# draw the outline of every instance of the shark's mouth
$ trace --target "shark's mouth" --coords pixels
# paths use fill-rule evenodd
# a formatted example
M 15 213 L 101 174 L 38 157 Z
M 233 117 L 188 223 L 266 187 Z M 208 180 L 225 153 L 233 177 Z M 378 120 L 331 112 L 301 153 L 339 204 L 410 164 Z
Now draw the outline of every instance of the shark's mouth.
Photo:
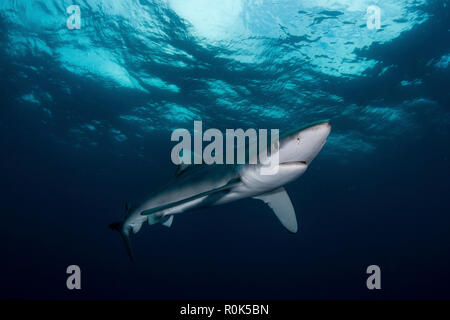
M 305 161 L 287 161 L 289 162 L 284 162 L 280 163 L 280 165 L 287 166 L 291 165 L 294 166 L 303 165 L 307 165 L 307 162 Z

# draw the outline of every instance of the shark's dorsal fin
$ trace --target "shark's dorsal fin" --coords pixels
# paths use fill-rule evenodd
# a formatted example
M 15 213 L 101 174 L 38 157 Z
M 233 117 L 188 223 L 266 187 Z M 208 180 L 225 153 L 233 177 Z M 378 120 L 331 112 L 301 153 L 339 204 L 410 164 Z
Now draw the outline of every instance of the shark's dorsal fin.
M 185 152 L 186 152 L 186 157 L 190 158 L 189 159 L 189 163 L 185 163 L 183 160 L 183 157 L 179 155 L 180 164 L 178 165 L 176 170 L 175 172 L 175 176 L 179 176 L 183 173 L 187 171 L 187 169 L 192 168 L 194 161 L 195 157 L 199 154 L 191 150 L 186 150 L 182 149 L 182 153 Z
M 175 176 L 179 176 L 184 172 L 190 167 L 192 166 L 190 164 L 186 164 L 182 163 L 181 164 L 177 166 L 177 168 L 175 172 Z
M 202 192 L 193 196 L 177 201 L 156 207 L 146 210 L 142 211 L 140 215 L 146 216 L 151 215 L 157 212 L 158 212 L 175 207 L 194 200 L 211 195 L 212 194 L 217 193 L 231 188 L 241 183 L 241 180 L 238 178 L 232 180 L 226 184 L 220 187 L 212 189 L 208 191 L 204 192 Z
M 296 233 L 298 229 L 297 221 L 295 211 L 292 204 L 290 199 L 286 191 L 283 187 L 277 189 L 261 195 L 256 196 L 253 198 L 261 200 L 268 204 L 275 214 L 281 223 L 288 231 L 292 233 Z

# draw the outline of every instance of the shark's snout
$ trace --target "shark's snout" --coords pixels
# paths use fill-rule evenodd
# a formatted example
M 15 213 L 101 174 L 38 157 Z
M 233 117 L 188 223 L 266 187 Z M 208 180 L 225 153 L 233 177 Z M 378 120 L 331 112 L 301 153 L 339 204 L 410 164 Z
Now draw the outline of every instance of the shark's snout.
M 324 123 L 320 123 L 301 131 L 300 135 L 303 133 L 309 136 L 310 139 L 319 140 L 324 142 L 322 143 L 325 143 L 331 131 L 331 124 L 328 122 L 322 122 Z
M 315 158 L 326 142 L 331 130 L 331 124 L 327 121 L 323 121 L 293 132 L 284 137 L 281 142 L 282 146 L 280 154 L 280 162 L 283 163 L 285 162 L 302 161 L 309 165 L 311 161 Z
M 322 148 L 326 142 L 329 135 L 331 131 L 331 124 L 327 121 L 314 125 L 299 132 L 299 135 L 301 152 L 303 156 L 300 160 L 304 161 L 308 164 L 315 158 Z
M 328 137 L 331 131 L 331 125 L 329 122 L 326 122 L 316 125 L 317 135 L 321 142 L 321 147 L 323 147 L 323 146 L 327 140 Z

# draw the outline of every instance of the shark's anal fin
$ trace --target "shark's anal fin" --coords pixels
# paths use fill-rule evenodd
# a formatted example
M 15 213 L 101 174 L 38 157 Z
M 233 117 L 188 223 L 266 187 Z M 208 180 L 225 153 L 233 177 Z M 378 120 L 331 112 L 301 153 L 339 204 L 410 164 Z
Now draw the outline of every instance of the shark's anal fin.
M 275 214 L 281 223 L 288 231 L 292 233 L 296 233 L 298 229 L 297 221 L 295 211 L 289 196 L 284 188 L 282 187 L 261 195 L 256 196 L 253 198 L 261 200 L 268 204 Z
M 163 218 L 163 213 L 161 212 L 154 212 L 156 213 L 151 213 L 147 215 L 147 221 L 149 225 L 153 225 L 159 223 L 161 223 Z
M 167 209 L 175 207 L 197 199 L 204 197 L 232 188 L 241 183 L 240 179 L 237 178 L 232 180 L 226 184 L 222 186 L 208 191 L 202 192 L 193 196 L 177 201 L 152 208 L 141 212 L 141 215 L 146 216 L 152 215 L 152 214 L 157 212 L 161 212 Z M 150 225 L 150 220 L 149 223 Z

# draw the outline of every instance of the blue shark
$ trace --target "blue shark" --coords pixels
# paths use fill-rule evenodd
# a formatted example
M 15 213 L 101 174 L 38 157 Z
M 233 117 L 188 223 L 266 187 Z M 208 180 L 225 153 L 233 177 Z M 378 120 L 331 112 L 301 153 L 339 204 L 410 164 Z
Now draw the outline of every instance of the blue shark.
M 133 260 L 130 242 L 130 235 L 137 233 L 145 222 L 151 225 L 158 223 L 169 227 L 173 224 L 174 215 L 195 210 L 201 208 L 217 206 L 247 198 L 252 198 L 264 201 L 272 210 L 282 225 L 291 233 L 296 233 L 298 229 L 296 214 L 289 196 L 283 186 L 302 176 L 324 145 L 331 131 L 331 125 L 327 120 L 319 122 L 282 134 L 274 146 L 267 162 L 252 164 L 227 165 L 223 164 L 181 165 L 177 169 L 174 177 L 162 190 L 135 207 L 126 206 L 126 215 L 124 220 L 110 224 L 111 229 L 119 231 L 125 244 L 129 258 Z M 261 169 L 271 163 L 270 157 L 277 157 L 277 169 L 275 174 L 263 174 Z

